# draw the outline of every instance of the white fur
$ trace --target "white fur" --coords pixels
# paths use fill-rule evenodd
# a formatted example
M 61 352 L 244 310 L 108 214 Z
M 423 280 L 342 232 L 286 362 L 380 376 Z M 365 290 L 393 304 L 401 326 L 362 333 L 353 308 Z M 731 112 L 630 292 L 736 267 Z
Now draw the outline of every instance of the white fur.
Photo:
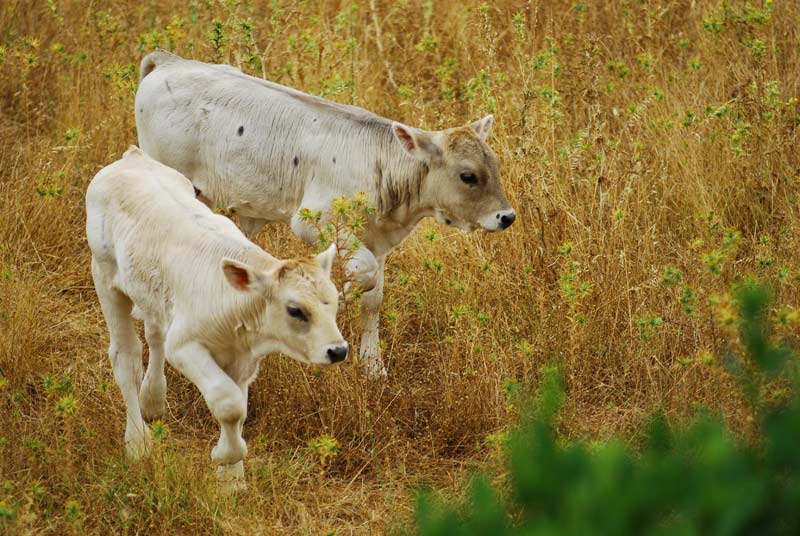
M 123 394 L 127 417 L 125 440 L 127 454 L 136 460 L 147 452 L 151 438 L 142 416 L 153 418 L 164 412 L 166 388 L 163 366 L 166 360 L 198 387 L 222 430 L 219 441 L 212 451 L 212 459 L 222 466 L 237 465 L 248 451 L 240 433 L 246 413 L 248 387 L 264 354 L 279 351 L 305 363 L 330 364 L 328 349 L 347 347 L 336 324 L 337 292 L 329 277 L 333 248 L 318 256 L 315 263 L 300 264 L 276 259 L 248 240 L 228 218 L 216 214 L 196 199 L 191 183 L 178 172 L 153 160 L 133 146 L 120 160 L 102 169 L 93 179 L 86 193 L 87 237 L 92 253 L 92 275 L 111 338 L 109 350 L 116 380 Z M 146 374 L 142 375 L 142 346 L 136 332 L 132 313 L 135 305 L 137 316 L 144 320 L 150 358 Z M 304 307 L 309 314 L 306 323 L 289 314 L 288 306 Z
M 475 159 L 455 160 L 448 153 L 446 138 L 452 130 L 432 132 L 393 122 L 356 107 L 335 103 L 274 83 L 246 75 L 230 67 L 187 60 L 159 50 L 143 58 L 142 79 L 136 97 L 135 110 L 140 145 L 150 156 L 184 173 L 209 203 L 235 211 L 244 231 L 252 237 L 267 222 L 289 223 L 296 235 L 313 243 L 318 236 L 298 217 L 301 207 L 327 212 L 333 198 L 365 193 L 378 212 L 366 225 L 363 247 L 346 268 L 360 287 L 373 293 L 361 308 L 365 327 L 360 352 L 369 370 L 384 374 L 378 348 L 378 316 L 383 292 L 375 286 L 381 279 L 385 256 L 411 232 L 423 217 L 435 216 L 438 221 L 464 229 L 500 230 L 495 215 L 511 211 L 499 184 L 496 159 L 487 145 L 474 153 Z M 471 190 L 459 180 L 460 173 L 474 169 L 483 170 L 488 178 L 479 190 Z M 494 117 L 488 116 L 470 125 L 481 141 L 488 138 Z

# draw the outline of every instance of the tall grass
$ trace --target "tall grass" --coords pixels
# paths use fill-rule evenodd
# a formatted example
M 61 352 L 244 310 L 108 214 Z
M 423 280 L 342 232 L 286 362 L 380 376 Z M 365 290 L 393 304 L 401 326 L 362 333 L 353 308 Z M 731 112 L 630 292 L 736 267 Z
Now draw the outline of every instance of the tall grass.
M 550 367 L 537 393 L 537 401 L 508 443 L 508 473 L 506 485 L 494 487 L 485 477 L 473 480 L 469 501 L 457 507 L 439 503 L 429 493 L 419 496 L 416 533 L 423 535 L 608 534 L 777 534 L 796 534 L 800 528 L 800 517 L 795 506 L 800 492 L 800 475 L 795 443 L 800 427 L 800 398 L 797 393 L 797 358 L 788 347 L 774 344 L 769 338 L 770 326 L 764 321 L 770 295 L 766 288 L 747 284 L 736 291 L 737 308 L 743 313 L 739 327 L 747 354 L 732 356 L 732 363 L 751 365 L 754 374 L 746 377 L 745 390 L 779 378 L 793 389 L 789 400 L 755 403 L 761 435 L 751 443 L 734 437 L 718 419 L 701 412 L 689 423 L 669 424 L 657 413 L 642 434 L 644 447 L 638 452 L 617 440 L 591 446 L 581 442 L 561 442 L 554 432 L 563 395 L 557 367 Z
M 730 287 L 753 276 L 771 282 L 777 291 L 772 314 L 780 337 L 797 342 L 799 293 L 800 107 L 800 8 L 792 1 L 569 2 L 560 0 L 442 3 L 425 0 L 390 2 L 220 0 L 109 2 L 5 0 L 0 7 L 0 396 L 0 523 L 14 532 L 190 532 L 380 533 L 407 519 L 415 486 L 432 483 L 458 495 L 463 468 L 493 457 L 494 443 L 517 418 L 512 400 L 521 389 L 538 383 L 543 363 L 560 362 L 568 391 L 558 433 L 598 441 L 617 433 L 632 439 L 655 407 L 673 421 L 704 407 L 745 438 L 755 432 L 752 400 L 786 397 L 785 386 L 770 384 L 744 397 L 720 362 L 740 345 Z M 428 129 L 462 125 L 491 111 L 497 117 L 490 142 L 500 158 L 505 189 L 519 216 L 516 225 L 504 233 L 467 235 L 427 222 L 389 258 L 381 340 L 391 374 L 385 382 L 368 382 L 350 365 L 321 373 L 276 356 L 267 361 L 251 391 L 247 425 L 249 492 L 233 498 L 216 495 L 208 455 L 216 429 L 197 390 L 170 371 L 167 415 L 158 428 L 161 448 L 149 463 L 129 467 L 122 458 L 123 410 L 106 355 L 107 335 L 93 290 L 83 229 L 83 193 L 92 175 L 137 140 L 132 106 L 141 56 L 158 46 L 188 57 L 232 63 L 247 72 Z M 265 249 L 283 258 L 310 252 L 284 228 L 271 226 L 258 237 Z M 348 339 L 355 343 L 357 320 L 349 309 L 342 319 Z

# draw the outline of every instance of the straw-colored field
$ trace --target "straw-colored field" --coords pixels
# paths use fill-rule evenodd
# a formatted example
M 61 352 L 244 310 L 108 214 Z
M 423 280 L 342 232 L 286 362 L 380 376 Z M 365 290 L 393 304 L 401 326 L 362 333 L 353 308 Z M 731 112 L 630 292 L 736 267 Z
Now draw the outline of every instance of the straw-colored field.
M 497 444 L 515 420 L 514 393 L 535 386 L 542 366 L 553 362 L 564 368 L 568 392 L 560 427 L 564 436 L 601 440 L 615 433 L 634 443 L 644 418 L 657 407 L 676 420 L 704 406 L 747 436 L 751 413 L 722 364 L 736 340 L 730 286 L 750 276 L 772 283 L 778 298 L 773 313 L 783 336 L 796 339 L 800 323 L 800 6 L 792 0 L 510 1 L 497 2 L 220 0 L 158 1 L 2 0 L 0 15 L 0 532 L 14 534 L 382 534 L 411 524 L 414 490 L 429 485 L 457 495 L 471 467 L 497 461 Z M 107 333 L 93 289 L 84 230 L 84 191 L 92 176 L 136 141 L 133 105 L 140 59 L 156 46 L 205 61 L 228 62 L 256 75 L 430 130 L 461 125 L 491 112 L 496 118 L 490 142 L 500 159 L 504 188 L 519 218 L 505 233 L 467 235 L 427 220 L 389 259 L 381 332 L 389 379 L 375 382 L 362 377 L 354 363 L 319 372 L 277 355 L 268 358 L 252 388 L 246 425 L 248 490 L 230 497 L 217 493 L 209 452 L 219 431 L 197 389 L 169 369 L 168 414 L 155 432 L 161 441 L 148 462 L 129 466 L 123 455 L 124 408 L 107 357 Z M 257 237 L 264 249 L 280 257 L 307 255 L 313 250 L 282 227 L 269 227 Z M 342 312 L 343 334 L 357 343 L 356 313 Z M 328 435 L 340 445 L 329 452 L 310 440 Z

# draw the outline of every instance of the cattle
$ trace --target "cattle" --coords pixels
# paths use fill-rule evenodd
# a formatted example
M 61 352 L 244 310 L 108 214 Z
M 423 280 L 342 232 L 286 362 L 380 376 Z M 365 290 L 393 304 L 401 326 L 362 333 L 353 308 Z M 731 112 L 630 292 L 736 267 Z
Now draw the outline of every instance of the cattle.
M 334 245 L 312 259 L 278 260 L 248 240 L 230 219 L 215 213 L 196 199 L 192 185 L 183 175 L 148 157 L 137 147 L 129 148 L 123 158 L 97 172 L 86 192 L 86 231 L 91 253 L 92 277 L 110 336 L 109 353 L 115 379 L 121 391 L 126 408 L 125 450 L 130 459 L 139 459 L 148 452 L 151 440 L 144 418 L 157 418 L 165 409 L 166 380 L 164 373 L 165 360 L 196 385 L 221 428 L 219 440 L 211 454 L 222 480 L 241 479 L 247 447 L 241 435 L 247 407 L 248 386 L 256 376 L 262 356 L 278 351 L 306 364 L 327 365 L 344 360 L 349 350 L 335 322 L 339 295 L 329 275 L 336 252 Z M 142 346 L 135 327 L 134 316 L 144 321 L 144 333 L 150 351 L 146 374 L 142 373 Z
M 141 63 L 141 81 L 135 97 L 135 114 L 140 146 L 147 154 L 186 175 L 207 204 L 234 212 L 247 236 L 253 236 L 268 222 L 288 223 L 296 235 L 312 243 L 318 239 L 317 229 L 302 217 L 301 208 L 327 212 L 336 197 L 363 194 L 376 210 L 366 223 L 361 245 L 345 266 L 352 280 L 365 291 L 361 301 L 362 337 L 360 347 L 361 362 L 370 376 L 386 375 L 379 351 L 379 312 L 383 294 L 385 256 L 412 232 L 422 218 L 433 216 L 439 223 L 470 231 L 480 228 L 495 232 L 509 227 L 516 219 L 500 185 L 498 159 L 486 142 L 494 122 L 491 114 L 467 126 L 432 132 L 395 122 L 357 107 L 340 104 L 245 74 L 233 67 L 188 60 L 161 50 L 147 55 Z

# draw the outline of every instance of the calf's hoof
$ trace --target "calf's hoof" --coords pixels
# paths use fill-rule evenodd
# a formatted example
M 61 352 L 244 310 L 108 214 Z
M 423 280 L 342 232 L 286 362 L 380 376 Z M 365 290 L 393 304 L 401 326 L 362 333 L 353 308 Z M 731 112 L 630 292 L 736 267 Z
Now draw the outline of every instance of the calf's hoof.
M 140 460 L 145 457 L 150 453 L 152 445 L 152 441 L 149 434 L 149 430 L 146 426 L 143 433 L 139 432 L 131 434 L 126 432 L 125 439 L 125 448 L 126 456 L 130 461 L 135 462 Z
M 234 465 L 241 462 L 247 453 L 247 446 L 243 439 L 239 437 L 231 444 L 220 439 L 218 443 L 212 450 L 211 455 L 212 461 L 220 465 Z
M 166 411 L 166 405 L 165 401 L 166 391 L 166 380 L 164 379 L 160 382 L 144 382 L 139 395 L 140 406 L 142 415 L 145 420 L 150 421 L 156 420 L 164 415 Z
M 360 365 L 362 372 L 366 377 L 372 380 L 379 380 L 387 378 L 388 374 L 382 360 L 378 357 L 367 358 L 361 358 Z
M 165 414 L 166 410 L 166 406 L 163 401 L 159 403 L 150 404 L 140 403 L 141 406 L 142 416 L 147 422 L 151 422 L 161 418 Z
M 230 465 L 218 465 L 216 471 L 218 486 L 220 490 L 225 493 L 231 493 L 245 490 L 248 486 L 244 478 L 243 460 Z

